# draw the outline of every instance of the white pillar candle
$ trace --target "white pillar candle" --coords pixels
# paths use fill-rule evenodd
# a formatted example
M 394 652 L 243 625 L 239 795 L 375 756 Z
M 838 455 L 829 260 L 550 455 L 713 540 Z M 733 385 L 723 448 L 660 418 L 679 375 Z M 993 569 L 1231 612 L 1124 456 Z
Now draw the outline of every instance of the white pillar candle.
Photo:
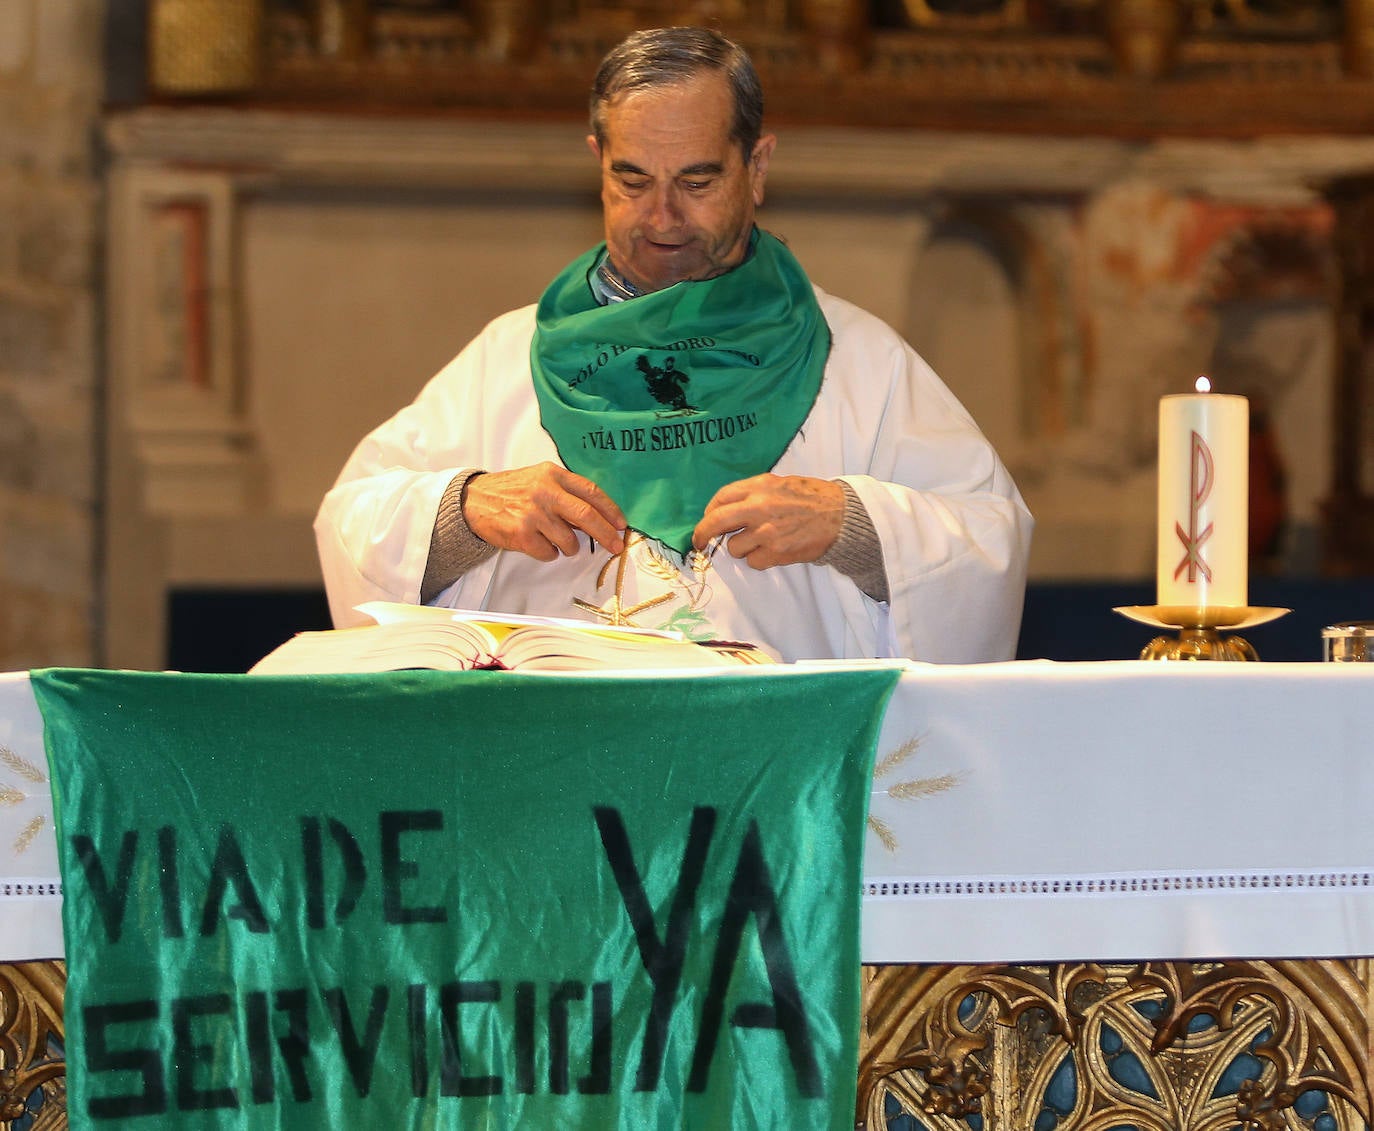
M 1248 603 L 1248 469 L 1249 423 L 1248 400 L 1243 396 L 1212 393 L 1206 377 L 1198 378 L 1198 393 L 1162 396 L 1159 410 L 1157 572 L 1157 602 L 1160 607 L 1195 610 L 1245 607 Z

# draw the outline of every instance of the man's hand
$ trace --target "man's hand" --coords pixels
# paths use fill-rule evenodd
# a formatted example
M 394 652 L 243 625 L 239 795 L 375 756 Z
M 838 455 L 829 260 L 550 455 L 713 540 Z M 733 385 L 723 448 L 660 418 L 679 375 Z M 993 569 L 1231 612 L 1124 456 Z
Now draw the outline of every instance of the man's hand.
M 713 538 L 730 534 L 726 545 L 731 556 L 744 559 L 755 569 L 816 561 L 831 547 L 841 530 L 845 501 L 843 489 L 835 482 L 811 477 L 764 474 L 740 480 L 722 487 L 709 502 L 693 534 L 693 545 L 703 550 Z
M 462 513 L 471 532 L 498 549 L 519 551 L 541 561 L 553 561 L 561 554 L 574 556 L 579 550 L 577 531 L 583 531 L 612 554 L 623 551 L 626 520 L 618 505 L 593 482 L 549 460 L 533 466 L 479 474 L 467 482 Z

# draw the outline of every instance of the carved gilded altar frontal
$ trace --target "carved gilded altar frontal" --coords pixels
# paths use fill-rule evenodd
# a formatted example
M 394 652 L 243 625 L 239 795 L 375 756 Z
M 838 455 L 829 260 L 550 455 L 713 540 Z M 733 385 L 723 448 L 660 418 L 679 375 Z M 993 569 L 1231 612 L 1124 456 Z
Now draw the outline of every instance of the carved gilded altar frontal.
M 1078 1131 L 1129 1128 L 1135 1131 L 1197 1131 L 1238 1128 L 1244 1131 L 1353 1131 L 1367 1127 L 1370 1110 L 1368 995 L 1369 959 L 1306 961 L 1111 964 L 1075 963 L 1038 966 L 893 966 L 866 967 L 858 1126 L 891 1131 Z
M 1370 959 L 1117 964 L 1073 963 L 1036 966 L 910 965 L 865 967 L 857 1126 L 865 1131 L 1084 1131 L 1109 1128 L 1139 1131 L 1359 1131 L 1368 1125 L 1371 1109 L 1369 1029 Z M 0 965 L 0 1126 L 15 1131 L 51 1131 L 67 1127 L 62 1008 L 66 966 L 58 961 Z

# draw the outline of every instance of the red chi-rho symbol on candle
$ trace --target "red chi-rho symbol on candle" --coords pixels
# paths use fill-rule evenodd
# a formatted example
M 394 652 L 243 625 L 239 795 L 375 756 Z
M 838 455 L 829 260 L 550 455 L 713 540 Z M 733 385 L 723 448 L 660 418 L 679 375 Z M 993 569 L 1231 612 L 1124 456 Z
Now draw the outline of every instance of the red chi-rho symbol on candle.
M 1184 548 L 1184 556 L 1174 571 L 1175 581 L 1186 571 L 1188 583 L 1197 583 L 1199 573 L 1210 583 L 1213 574 L 1201 555 L 1201 547 L 1212 534 L 1213 525 L 1210 521 L 1200 532 L 1198 528 L 1201 506 L 1212 490 L 1214 465 L 1212 454 L 1206 442 L 1196 431 L 1191 431 L 1189 511 L 1189 526 L 1186 532 L 1180 523 L 1175 523 L 1176 532 Z

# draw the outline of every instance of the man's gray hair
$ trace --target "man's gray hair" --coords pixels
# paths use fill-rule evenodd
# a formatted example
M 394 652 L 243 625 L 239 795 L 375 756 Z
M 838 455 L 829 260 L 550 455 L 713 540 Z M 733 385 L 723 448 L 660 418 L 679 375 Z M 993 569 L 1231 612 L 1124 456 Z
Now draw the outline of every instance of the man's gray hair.
M 708 70 L 722 71 L 728 78 L 735 107 L 730 137 L 741 146 L 746 166 L 762 132 L 763 98 L 760 81 L 747 51 L 715 30 L 693 27 L 670 27 L 633 32 L 605 56 L 594 80 L 590 103 L 592 132 L 599 145 L 604 146 L 604 108 L 613 98 L 630 91 L 678 84 Z

